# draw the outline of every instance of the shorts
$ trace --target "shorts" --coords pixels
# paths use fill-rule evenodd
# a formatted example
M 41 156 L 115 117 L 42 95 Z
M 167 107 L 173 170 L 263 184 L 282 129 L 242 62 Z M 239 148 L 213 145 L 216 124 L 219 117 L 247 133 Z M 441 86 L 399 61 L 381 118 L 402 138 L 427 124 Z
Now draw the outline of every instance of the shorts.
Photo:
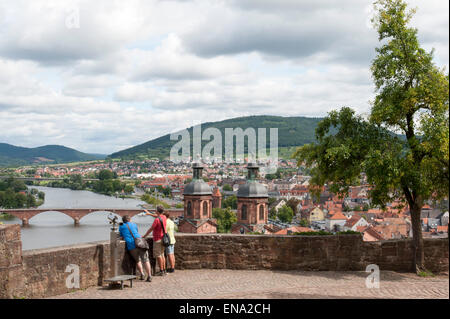
M 158 240 L 160 241 L 154 241 L 153 244 L 153 257 L 155 258 L 160 257 L 164 257 L 164 251 L 163 247 L 162 240 Z
M 170 245 L 165 248 L 165 251 L 167 255 L 172 254 L 174 254 L 174 244 Z
M 148 250 L 140 248 L 136 248 L 132 250 L 130 250 L 130 253 L 136 262 L 137 264 L 140 260 L 143 263 L 145 263 L 149 261 L 149 259 Z

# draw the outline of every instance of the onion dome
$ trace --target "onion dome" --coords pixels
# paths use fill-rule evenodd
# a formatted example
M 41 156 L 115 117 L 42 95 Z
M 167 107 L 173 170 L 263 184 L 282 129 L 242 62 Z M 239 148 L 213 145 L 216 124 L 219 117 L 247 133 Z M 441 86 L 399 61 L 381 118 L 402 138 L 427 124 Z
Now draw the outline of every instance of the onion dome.
M 257 176 L 259 170 L 259 166 L 254 163 L 250 163 L 247 165 L 248 173 L 248 179 L 246 184 L 240 186 L 237 193 L 237 197 L 260 198 L 264 198 L 268 197 L 268 192 L 266 187 L 255 180 Z
M 183 195 L 212 195 L 212 191 L 210 186 L 202 179 L 203 166 L 199 163 L 195 163 L 192 165 L 193 171 L 193 180 L 184 188 L 184 192 Z

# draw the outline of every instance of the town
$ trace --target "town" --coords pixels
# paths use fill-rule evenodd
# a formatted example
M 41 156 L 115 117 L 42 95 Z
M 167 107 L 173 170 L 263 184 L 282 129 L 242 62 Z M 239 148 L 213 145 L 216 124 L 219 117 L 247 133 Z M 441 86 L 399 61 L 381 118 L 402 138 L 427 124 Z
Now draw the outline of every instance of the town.
M 327 186 L 322 189 L 319 197 L 310 192 L 308 170 L 302 167 L 298 168 L 296 160 L 286 159 L 279 159 L 277 172 L 273 174 L 265 174 L 261 169 L 256 179 L 267 191 L 267 206 L 268 219 L 266 225 L 256 231 L 251 226 L 233 230 L 229 227 L 214 229 L 220 232 L 239 232 L 259 234 L 299 234 L 311 232 L 322 233 L 357 232 L 362 234 L 364 241 L 373 241 L 408 238 L 412 237 L 411 219 L 408 205 L 400 202 L 388 203 L 384 208 L 372 206 L 369 197 L 370 187 L 362 177 L 360 185 L 351 186 L 347 197 L 341 198 L 330 192 Z M 159 203 L 164 203 L 167 208 L 179 209 L 183 208 L 183 200 L 186 186 L 192 181 L 192 165 L 188 163 L 174 163 L 169 160 L 110 160 L 71 164 L 64 164 L 34 167 L 22 167 L 15 169 L 3 169 L 0 175 L 11 174 L 16 177 L 35 179 L 34 185 L 51 186 L 46 178 L 67 180 L 76 176 L 85 179 L 95 179 L 101 171 L 110 171 L 126 185 L 134 185 L 123 190 L 115 196 L 128 196 L 140 198 L 146 194 L 148 198 L 156 198 Z M 246 183 L 246 163 L 214 163 L 204 166 L 202 179 L 211 189 L 213 209 L 230 209 L 235 215 L 238 208 L 238 188 Z M 448 237 L 448 200 L 437 202 L 429 202 L 423 207 L 421 216 L 423 238 L 437 238 Z M 197 232 L 191 229 L 186 232 Z

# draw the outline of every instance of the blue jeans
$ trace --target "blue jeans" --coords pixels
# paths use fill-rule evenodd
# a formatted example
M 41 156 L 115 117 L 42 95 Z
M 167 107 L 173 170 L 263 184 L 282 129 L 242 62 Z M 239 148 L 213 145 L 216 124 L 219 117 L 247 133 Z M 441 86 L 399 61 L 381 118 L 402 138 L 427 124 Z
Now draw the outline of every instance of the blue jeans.
M 170 245 L 168 246 L 167 246 L 165 250 L 167 255 L 172 254 L 174 254 L 174 245 Z

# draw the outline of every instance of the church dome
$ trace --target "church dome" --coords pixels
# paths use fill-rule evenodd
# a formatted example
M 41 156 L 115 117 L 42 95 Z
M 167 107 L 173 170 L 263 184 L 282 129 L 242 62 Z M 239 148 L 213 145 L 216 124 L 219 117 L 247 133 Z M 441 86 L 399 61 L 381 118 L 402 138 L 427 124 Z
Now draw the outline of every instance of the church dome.
M 196 163 L 194 163 L 192 167 L 193 167 L 193 179 L 184 189 L 183 195 L 212 195 L 212 190 L 210 186 L 202 179 L 202 172 L 203 168 L 200 164 Z
M 245 184 L 239 187 L 237 194 L 237 197 L 245 197 L 256 198 L 260 197 L 265 198 L 263 197 L 268 197 L 268 192 L 266 187 L 259 183 L 255 181 L 250 181 Z
M 248 171 L 248 180 L 246 184 L 240 186 L 237 193 L 237 197 L 262 198 L 268 197 L 268 191 L 266 187 L 255 180 L 259 169 L 257 165 L 253 163 L 249 163 L 247 167 Z

